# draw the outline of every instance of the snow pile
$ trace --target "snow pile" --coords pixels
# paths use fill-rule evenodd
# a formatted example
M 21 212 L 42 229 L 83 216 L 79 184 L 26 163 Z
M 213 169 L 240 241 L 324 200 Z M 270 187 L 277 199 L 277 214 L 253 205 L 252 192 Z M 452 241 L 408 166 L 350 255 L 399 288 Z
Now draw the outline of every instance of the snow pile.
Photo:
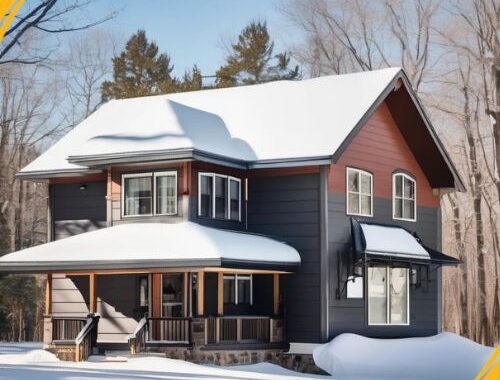
M 42 363 L 59 362 L 59 360 L 54 354 L 42 349 L 36 349 L 38 350 L 33 350 L 29 352 L 25 355 L 25 362 L 29 364 Z
M 398 379 L 439 380 L 443 379 L 466 380 L 473 379 L 485 364 L 492 353 L 493 349 L 483 346 L 451 333 L 443 333 L 435 336 L 422 338 L 388 339 L 376 339 L 363 337 L 355 334 L 341 334 L 330 342 L 315 349 L 313 353 L 314 360 L 317 366 L 334 376 L 336 380 L 349 379 Z

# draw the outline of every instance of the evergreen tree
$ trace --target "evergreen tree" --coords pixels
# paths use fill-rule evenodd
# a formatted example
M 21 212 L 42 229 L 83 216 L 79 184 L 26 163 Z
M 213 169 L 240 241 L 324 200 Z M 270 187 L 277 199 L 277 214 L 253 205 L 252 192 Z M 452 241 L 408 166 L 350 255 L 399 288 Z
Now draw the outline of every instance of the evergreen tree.
M 113 80 L 104 82 L 102 86 L 102 100 L 116 99 L 167 93 L 176 91 L 178 85 L 177 81 L 172 75 L 173 66 L 170 63 L 170 57 L 164 53 L 159 55 L 158 48 L 155 42 L 149 42 L 147 38 L 144 30 L 140 30 L 129 39 L 123 52 L 118 56 L 113 59 Z
M 182 92 L 189 91 L 194 91 L 203 89 L 202 79 L 202 75 L 200 69 L 195 64 L 192 69 L 191 73 L 187 72 L 184 75 L 183 80 L 179 83 L 178 87 L 178 91 Z
M 290 57 L 287 52 L 283 52 L 273 55 L 274 43 L 270 38 L 265 22 L 252 22 L 244 28 L 240 34 L 236 43 L 232 45 L 232 53 L 227 57 L 224 65 L 220 67 L 216 74 L 216 83 L 217 87 L 228 87 L 247 84 L 253 84 L 285 79 L 291 80 L 299 78 L 299 67 L 290 68 Z

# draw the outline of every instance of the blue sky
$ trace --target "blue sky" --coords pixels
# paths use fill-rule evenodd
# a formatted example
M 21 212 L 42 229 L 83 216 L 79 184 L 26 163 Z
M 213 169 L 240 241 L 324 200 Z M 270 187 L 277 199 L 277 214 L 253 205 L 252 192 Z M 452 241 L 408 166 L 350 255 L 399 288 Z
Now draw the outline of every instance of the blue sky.
M 106 28 L 114 29 L 121 38 L 126 39 L 138 29 L 145 29 L 148 37 L 157 42 L 162 52 L 168 52 L 173 61 L 175 75 L 181 75 L 196 62 L 204 75 L 213 74 L 223 61 L 225 54 L 224 45 L 235 39 L 243 27 L 253 20 L 266 20 L 271 35 L 275 42 L 276 52 L 289 46 L 290 42 L 298 35 L 289 24 L 277 8 L 280 0 L 143 0 L 100 0 L 92 4 L 89 14 L 94 18 L 101 17 L 107 14 L 111 9 L 121 9 L 117 18 L 106 24 Z

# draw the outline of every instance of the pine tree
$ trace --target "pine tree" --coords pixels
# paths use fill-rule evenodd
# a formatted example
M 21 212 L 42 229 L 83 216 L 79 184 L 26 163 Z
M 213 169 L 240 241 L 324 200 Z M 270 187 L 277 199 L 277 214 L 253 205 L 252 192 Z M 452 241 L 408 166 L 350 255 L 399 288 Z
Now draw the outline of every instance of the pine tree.
M 226 59 L 225 64 L 220 67 L 216 74 L 216 83 L 217 87 L 228 87 L 240 85 L 261 83 L 284 79 L 290 80 L 299 78 L 299 66 L 290 69 L 290 57 L 287 52 L 283 52 L 273 55 L 274 43 L 270 38 L 265 22 L 252 22 L 244 28 L 240 34 L 236 43 L 232 44 L 232 52 Z
M 155 42 L 149 42 L 147 38 L 144 30 L 140 30 L 129 39 L 123 52 L 118 56 L 113 59 L 113 80 L 104 82 L 102 86 L 102 98 L 104 102 L 108 100 L 168 93 L 176 91 L 178 85 L 177 81 L 172 75 L 173 66 L 170 63 L 170 58 L 166 53 L 159 54 L 158 47 Z

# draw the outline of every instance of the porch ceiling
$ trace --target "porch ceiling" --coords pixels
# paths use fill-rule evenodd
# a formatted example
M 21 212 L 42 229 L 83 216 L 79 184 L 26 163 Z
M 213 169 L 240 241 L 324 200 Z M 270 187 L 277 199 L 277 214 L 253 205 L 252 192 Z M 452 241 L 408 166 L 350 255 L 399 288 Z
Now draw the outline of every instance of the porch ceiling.
M 14 252 L 0 258 L 0 272 L 23 273 L 115 269 L 138 269 L 196 267 L 222 267 L 285 270 L 291 271 L 300 264 L 300 256 L 294 248 L 282 242 L 260 235 L 216 229 L 199 225 L 191 222 L 173 224 L 157 223 L 128 223 L 98 230 Z

